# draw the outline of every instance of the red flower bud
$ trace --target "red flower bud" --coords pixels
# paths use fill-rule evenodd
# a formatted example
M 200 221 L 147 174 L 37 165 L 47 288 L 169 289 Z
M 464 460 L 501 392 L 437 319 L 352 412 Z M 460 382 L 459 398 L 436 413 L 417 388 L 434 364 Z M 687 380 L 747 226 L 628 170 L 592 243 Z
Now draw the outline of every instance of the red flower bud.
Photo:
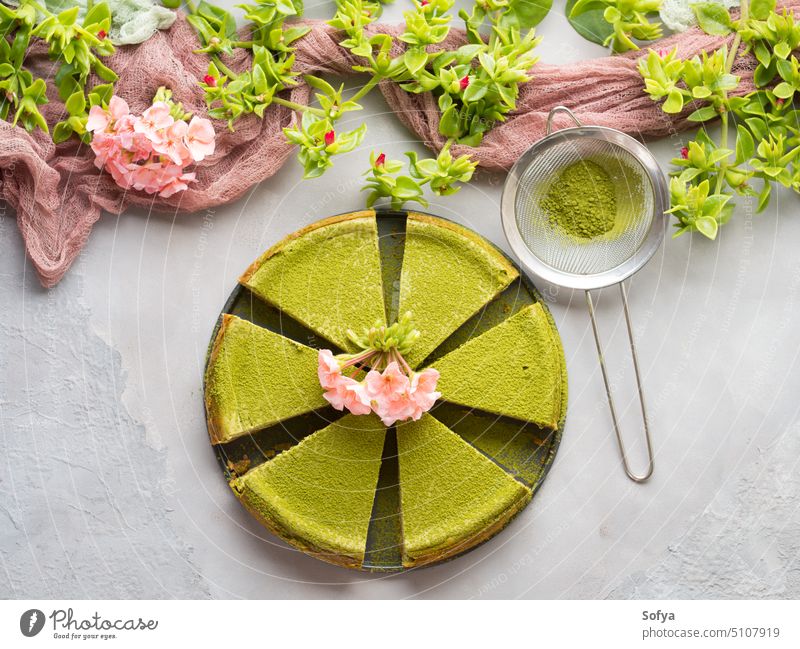
M 683 159 L 687 159 L 688 157 L 689 151 L 688 147 L 682 147 L 680 152 Z
M 326 146 L 329 146 L 333 144 L 335 140 L 335 131 L 333 130 L 329 130 L 331 131 L 326 132 L 324 136 L 324 141 Z
M 783 105 L 785 102 L 786 101 L 782 98 L 777 98 L 776 100 L 776 104 L 779 106 L 783 106 Z
M 462 91 L 466 89 L 469 86 L 470 82 L 469 76 L 464 76 L 460 81 L 460 88 Z
M 385 154 L 383 153 L 382 153 L 376 158 L 375 163 L 375 167 L 379 167 L 384 165 L 386 158 Z
M 212 87 L 216 87 L 217 82 L 215 78 L 208 74 L 203 77 L 203 82 L 207 85 Z
M 421 0 L 420 4 L 422 8 L 423 7 L 427 6 L 429 4 L 429 0 Z
M 97 38 L 100 40 L 104 40 L 107 36 L 107 31 L 100 29 L 97 34 Z

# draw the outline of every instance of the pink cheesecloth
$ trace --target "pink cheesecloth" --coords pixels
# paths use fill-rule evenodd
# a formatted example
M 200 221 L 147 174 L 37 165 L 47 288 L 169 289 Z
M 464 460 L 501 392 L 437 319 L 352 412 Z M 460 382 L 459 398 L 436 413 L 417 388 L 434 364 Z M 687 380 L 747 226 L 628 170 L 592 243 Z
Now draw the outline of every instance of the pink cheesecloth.
M 294 150 L 281 131 L 298 117 L 285 107 L 272 106 L 261 119 L 251 115 L 237 121 L 235 132 L 230 132 L 224 122 L 216 121 L 217 151 L 195 168 L 198 181 L 185 191 L 166 199 L 118 187 L 110 176 L 95 168 L 92 149 L 74 139 L 56 146 L 41 130 L 30 134 L 0 119 L 0 196 L 14 209 L 27 252 L 43 286 L 51 287 L 61 279 L 83 247 L 102 210 L 117 215 L 132 205 L 165 212 L 192 213 L 233 201 L 254 185 L 274 175 Z M 645 95 L 635 61 L 644 51 L 559 66 L 540 63 L 533 68 L 534 80 L 522 86 L 516 112 L 485 136 L 480 147 L 453 146 L 453 154 L 470 153 L 486 171 L 506 171 L 531 144 L 543 136 L 547 114 L 554 105 L 570 106 L 584 123 L 611 127 L 639 137 L 660 137 L 694 126 L 682 115 L 667 115 Z M 127 100 L 133 113 L 143 112 L 160 86 L 167 86 L 188 110 L 204 116 L 207 108 L 198 82 L 207 72 L 208 58 L 192 52 L 199 44 L 192 28 L 181 15 L 172 28 L 137 46 L 121 47 L 106 63 L 120 74 L 115 93 Z M 323 22 L 307 21 L 312 31 L 296 43 L 297 69 L 303 73 L 350 76 L 356 59 L 337 44 L 339 33 Z M 398 118 L 427 146 L 438 151 L 446 140 L 438 133 L 439 112 L 434 96 L 408 94 L 390 81 L 378 86 Z M 709 36 L 696 28 L 651 45 L 659 50 L 677 46 L 680 58 L 690 58 L 702 50 L 711 51 L 731 41 L 732 37 Z M 737 58 L 733 72 L 743 77 L 739 93 L 751 92 L 754 60 L 750 55 Z M 41 108 L 50 126 L 64 118 L 64 107 L 52 85 L 48 83 L 50 103 Z M 42 47 L 28 55 L 38 73 L 45 76 L 55 68 Z M 287 95 L 293 102 L 308 102 L 311 89 L 302 82 Z M 465 41 L 464 32 L 453 29 L 441 49 L 455 48 Z M 245 70 L 247 53 L 238 50 L 229 67 Z M 404 28 L 377 24 L 368 30 L 398 35 Z

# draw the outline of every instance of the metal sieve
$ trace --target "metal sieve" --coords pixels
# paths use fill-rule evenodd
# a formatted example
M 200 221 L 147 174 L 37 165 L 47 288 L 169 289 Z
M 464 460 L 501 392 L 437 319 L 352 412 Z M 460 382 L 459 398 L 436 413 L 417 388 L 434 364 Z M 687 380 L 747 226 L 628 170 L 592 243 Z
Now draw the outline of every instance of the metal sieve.
M 625 472 L 634 482 L 644 482 L 652 475 L 654 466 L 652 445 L 624 280 L 639 270 L 653 255 L 663 239 L 668 205 L 668 192 L 666 180 L 656 160 L 644 145 L 622 132 L 604 127 L 582 125 L 568 108 L 560 106 L 552 109 L 548 116 L 545 137 L 527 150 L 511 169 L 505 184 L 501 201 L 503 228 L 512 250 L 527 270 L 545 281 L 568 288 L 584 289 L 613 424 Z M 615 285 L 619 286 L 641 408 L 648 459 L 648 469 L 642 474 L 635 474 L 630 467 L 617 416 L 596 319 L 591 290 Z M 575 236 L 554 220 L 542 204 L 565 169 L 573 164 L 587 161 L 600 165 L 612 180 L 616 205 L 616 217 L 607 232 L 590 238 Z M 577 125 L 553 132 L 553 117 L 560 112 L 567 114 Z M 588 185 L 584 190 L 589 194 L 599 190 Z

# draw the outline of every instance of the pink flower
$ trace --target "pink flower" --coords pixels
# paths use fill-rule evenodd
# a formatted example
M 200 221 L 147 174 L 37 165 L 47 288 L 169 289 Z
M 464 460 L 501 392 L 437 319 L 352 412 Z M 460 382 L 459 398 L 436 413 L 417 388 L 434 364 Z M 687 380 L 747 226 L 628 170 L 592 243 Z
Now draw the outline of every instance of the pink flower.
M 126 164 L 120 158 L 112 158 L 106 163 L 105 168 L 117 184 L 124 189 L 128 189 L 132 186 L 133 180 L 130 169 L 130 166 Z
M 86 129 L 91 132 L 100 132 L 105 131 L 109 124 L 110 120 L 110 114 L 100 106 L 96 105 L 90 108 L 89 114 L 86 125 Z
M 661 49 L 657 50 L 657 54 L 661 59 L 665 58 L 669 55 L 670 51 L 666 49 Z
M 134 123 L 134 130 L 139 133 L 142 133 L 152 140 L 157 140 L 158 136 L 157 131 L 168 127 L 175 121 L 171 115 L 169 106 L 164 102 L 156 102 L 151 107 L 144 111 L 143 115 Z
M 323 349 L 318 351 L 318 377 L 321 386 L 326 389 L 333 388 L 341 375 L 341 368 L 338 360 L 335 358 L 330 350 Z
M 335 132 L 334 130 L 330 130 L 324 134 L 324 141 L 326 146 L 329 146 L 333 144 L 335 140 Z
M 134 130 L 134 124 L 136 120 L 135 116 L 128 114 L 117 120 L 114 126 L 114 132 L 123 148 L 130 150 L 136 148 L 136 143 L 144 139 L 147 143 L 147 153 L 144 157 L 148 156 L 152 150 L 149 141 L 140 134 L 136 134 Z
M 196 175 L 193 171 L 189 173 L 183 173 L 170 178 L 167 182 L 162 184 L 158 195 L 163 198 L 167 198 L 178 192 L 188 189 L 188 183 L 196 181 Z
M 386 426 L 393 426 L 396 422 L 412 418 L 416 410 L 416 405 L 407 398 L 399 398 L 397 399 L 385 399 L 375 402 L 373 408 L 374 412 L 378 415 Z M 417 419 L 422 415 L 421 411 L 417 417 Z
M 135 189 L 151 194 L 155 193 L 160 190 L 162 175 L 164 172 L 162 163 L 151 163 L 143 165 L 129 165 L 131 186 Z
M 113 129 L 115 123 L 129 115 L 129 106 L 125 101 L 115 95 L 110 99 L 108 110 L 104 109 L 100 106 L 92 106 L 90 110 L 86 126 L 86 129 L 91 132 Z
M 410 384 L 411 398 L 418 407 L 424 412 L 428 411 L 433 405 L 437 399 L 441 396 L 441 392 L 436 391 L 436 386 L 440 375 L 438 371 L 432 368 L 428 368 L 419 373 L 413 373 Z
M 325 392 L 323 396 L 334 408 L 340 411 L 346 408 L 352 413 L 356 415 L 369 414 L 371 411 L 369 400 L 365 393 L 363 384 L 351 378 L 340 375 L 332 387 Z
M 384 153 L 382 153 L 376 158 L 375 163 L 375 168 L 380 167 L 384 165 L 386 160 L 386 157 Z
M 110 158 L 117 158 L 121 153 L 121 148 L 119 140 L 113 135 L 101 131 L 94 135 L 91 143 L 91 147 L 95 155 L 95 164 L 98 168 L 102 168 Z
M 206 157 L 214 153 L 215 147 L 215 132 L 210 120 L 203 118 L 193 117 L 188 125 L 188 129 L 184 137 L 184 144 L 188 149 L 192 158 L 196 162 L 200 162 Z
M 107 31 L 100 29 L 97 34 L 97 38 L 102 41 L 103 40 L 107 37 Z
M 212 87 L 216 87 L 217 83 L 216 79 L 212 76 L 208 74 L 206 74 L 203 78 L 203 82 L 208 86 Z
M 196 182 L 196 173 L 185 173 L 185 168 L 197 159 L 201 159 L 214 151 L 214 132 L 209 120 L 194 117 L 189 125 L 182 119 L 176 120 L 170 115 L 171 104 L 167 102 L 156 102 L 139 117 L 130 114 L 128 105 L 115 95 L 109 102 L 108 108 L 92 107 L 86 128 L 94 133 L 91 146 L 95 156 L 95 165 L 109 173 L 118 185 L 166 198 L 187 189 L 190 183 Z
M 372 369 L 367 375 L 365 381 L 367 394 L 371 399 L 380 400 L 397 398 L 404 394 L 409 388 L 409 379 L 400 369 L 397 361 L 392 361 L 387 366 L 382 373 Z
M 184 139 L 188 129 L 187 123 L 181 120 L 174 122 L 166 128 L 156 132 L 155 137 L 151 137 L 152 146 L 155 151 L 168 157 L 177 165 L 183 165 L 188 163 L 191 159 L 191 155 L 189 150 L 184 143 Z
M 689 148 L 685 146 L 681 148 L 680 152 L 681 156 L 683 159 L 687 159 L 689 154 Z
M 470 81 L 469 76 L 465 75 L 459 82 L 460 88 L 463 91 L 467 89 L 470 83 Z

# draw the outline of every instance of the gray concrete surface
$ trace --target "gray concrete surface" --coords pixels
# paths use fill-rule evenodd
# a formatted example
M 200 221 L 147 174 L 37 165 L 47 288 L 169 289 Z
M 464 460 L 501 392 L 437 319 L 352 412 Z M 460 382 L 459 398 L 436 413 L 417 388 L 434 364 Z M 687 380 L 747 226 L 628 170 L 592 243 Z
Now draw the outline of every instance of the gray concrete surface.
M 620 469 L 582 296 L 562 290 L 550 296 L 568 358 L 570 401 L 567 431 L 553 470 L 534 502 L 502 534 L 472 553 L 447 564 L 397 576 L 371 576 L 329 566 L 288 548 L 251 521 L 228 491 L 207 441 L 201 401 L 201 376 L 206 345 L 216 317 L 237 276 L 259 252 L 284 235 L 323 216 L 360 207 L 358 182 L 370 148 L 396 155 L 420 145 L 389 115 L 380 97 L 370 97 L 364 114 L 370 129 L 363 149 L 340 160 L 323 179 L 304 182 L 294 162 L 236 203 L 205 214 L 175 217 L 138 212 L 100 219 L 80 260 L 56 288 L 43 291 L 26 261 L 12 214 L 0 219 L 0 594 L 12 598 L 216 597 L 275 598 L 465 598 L 800 597 L 800 496 L 797 350 L 800 326 L 800 227 L 796 197 L 782 194 L 766 214 L 756 216 L 743 204 L 716 243 L 688 237 L 670 240 L 631 284 L 631 300 L 653 425 L 657 459 L 655 477 L 643 487 L 627 482 Z M 430 211 L 458 220 L 505 247 L 497 214 L 502 177 L 482 176 L 456 196 L 431 203 Z M 626 412 L 626 436 L 637 437 L 630 366 L 625 361 L 619 306 L 610 292 L 600 300 L 601 325 L 611 338 L 609 357 Z M 566 61 L 602 54 L 571 31 L 556 9 L 541 27 L 543 60 Z M 664 164 L 681 147 L 681 137 L 651 145 Z M 311 15 L 323 16 L 328 7 L 312 6 Z

